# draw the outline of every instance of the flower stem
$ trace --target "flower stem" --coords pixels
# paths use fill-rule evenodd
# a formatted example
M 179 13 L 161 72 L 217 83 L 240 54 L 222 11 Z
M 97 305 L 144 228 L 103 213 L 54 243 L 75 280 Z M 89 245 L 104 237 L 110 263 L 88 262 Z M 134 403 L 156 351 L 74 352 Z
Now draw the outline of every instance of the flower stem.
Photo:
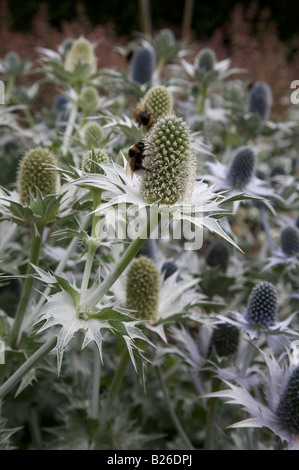
M 99 302 L 102 297 L 108 292 L 110 288 L 119 277 L 140 249 L 152 232 L 157 226 L 159 222 L 159 214 L 154 211 L 150 211 L 146 222 L 141 228 L 138 237 L 134 240 L 131 243 L 123 255 L 115 269 L 105 280 L 93 293 L 89 298 L 90 304 L 95 305 Z
M 90 414 L 92 418 L 96 419 L 98 414 L 99 402 L 100 379 L 101 375 L 101 363 L 99 350 L 95 346 L 94 357 L 94 367 L 93 376 L 92 391 L 90 407 Z
M 214 421 L 218 400 L 215 398 L 209 398 L 209 403 L 207 417 L 206 430 L 205 445 L 205 449 L 208 450 L 213 450 L 213 445 L 215 432 L 215 428 Z M 218 388 L 218 380 L 212 379 L 212 392 L 214 392 L 219 389 Z
M 50 339 L 45 343 L 30 357 L 26 360 L 24 364 L 12 374 L 4 384 L 0 386 L 0 399 L 2 399 L 6 394 L 10 392 L 13 387 L 38 363 L 43 357 L 53 350 L 56 345 L 57 340 L 56 336 Z
M 198 104 L 197 109 L 198 114 L 203 114 L 205 110 L 205 104 L 207 96 L 208 85 L 207 83 L 203 83 L 202 86 L 202 91 L 199 97 L 200 99 Z
M 31 293 L 34 283 L 34 279 L 31 275 L 34 271 L 31 264 L 36 265 L 38 264 L 39 256 L 42 243 L 42 239 L 44 227 L 41 227 L 39 231 L 36 226 L 32 223 L 31 230 L 31 245 L 29 261 L 26 274 L 29 276 L 25 280 L 21 296 L 16 313 L 13 325 L 10 333 L 9 342 L 10 346 L 14 349 L 18 348 L 19 341 L 21 334 L 21 329 L 24 317 L 30 298 Z
M 129 350 L 125 347 L 118 366 L 115 372 L 110 388 L 106 403 L 105 404 L 105 410 L 104 414 L 107 419 L 114 403 L 118 393 L 128 364 L 130 359 Z
M 73 103 L 69 117 L 67 127 L 66 127 L 63 139 L 62 152 L 65 155 L 67 153 L 69 146 L 70 143 L 70 139 L 77 116 L 78 107 L 77 103 Z
M 164 398 L 167 404 L 172 421 L 182 439 L 185 443 L 188 450 L 194 450 L 194 448 L 187 435 L 178 418 L 176 414 L 173 406 L 171 402 L 169 394 L 164 380 L 163 375 L 159 367 L 156 367 L 156 371 L 160 382 L 162 391 L 164 396 Z

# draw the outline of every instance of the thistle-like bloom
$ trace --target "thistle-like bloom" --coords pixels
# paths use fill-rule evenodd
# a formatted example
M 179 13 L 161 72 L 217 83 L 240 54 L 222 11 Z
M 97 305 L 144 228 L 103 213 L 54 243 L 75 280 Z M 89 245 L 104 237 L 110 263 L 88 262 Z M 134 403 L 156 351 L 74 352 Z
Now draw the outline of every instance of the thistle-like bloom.
M 110 159 L 107 153 L 106 153 L 100 149 L 92 149 L 85 153 L 82 160 L 81 165 L 82 171 L 88 173 L 102 173 L 103 171 L 100 166 L 102 164 L 108 164 L 110 163 Z
M 250 324 L 257 327 L 262 326 L 268 327 L 274 325 L 277 319 L 277 294 L 274 285 L 268 282 L 261 282 L 251 291 L 247 307 L 246 314 L 246 318 Z
M 292 365 L 285 368 L 281 366 L 274 356 L 269 356 L 265 353 L 260 351 L 268 369 L 267 377 L 263 377 L 263 383 L 266 399 L 266 403 L 262 403 L 256 399 L 244 385 L 239 386 L 224 380 L 222 381 L 231 388 L 207 394 L 206 397 L 219 397 L 229 399 L 228 403 L 241 405 L 251 417 L 230 426 L 232 428 L 239 428 L 246 427 L 261 428 L 265 427 L 269 429 L 279 437 L 283 443 L 286 442 L 288 450 L 299 450 L 299 420 L 298 395 L 299 391 L 298 368 Z
M 229 261 L 229 251 L 227 247 L 224 243 L 218 242 L 216 242 L 210 247 L 205 257 L 205 258 L 207 265 L 213 268 L 219 268 L 224 274 L 227 270 Z
M 146 169 L 139 172 L 135 172 L 132 178 L 126 174 L 127 161 L 124 157 L 124 167 L 116 164 L 102 166 L 106 175 L 86 175 L 70 183 L 72 184 L 103 188 L 102 199 L 106 201 L 97 209 L 102 212 L 112 206 L 125 203 L 132 204 L 138 208 L 153 207 L 165 222 L 164 229 L 172 222 L 185 220 L 193 226 L 198 238 L 202 235 L 204 227 L 219 235 L 237 247 L 236 243 L 225 232 L 213 216 L 213 211 L 225 215 L 225 211 L 220 206 L 231 199 L 229 197 L 225 198 L 222 193 L 215 194 L 213 188 L 202 182 L 195 180 L 196 168 L 196 159 L 191 147 L 189 130 L 182 119 L 174 115 L 170 115 L 158 120 L 151 130 L 145 144 L 143 164 Z
M 237 352 L 239 344 L 240 330 L 236 327 L 232 325 L 225 324 L 221 324 L 214 328 L 211 337 L 208 353 L 208 358 L 214 349 L 219 357 L 226 357 L 231 355 Z
M 135 312 L 136 317 L 142 320 L 146 320 L 153 321 L 157 318 L 159 301 L 160 281 L 159 273 L 155 264 L 149 257 L 140 256 L 132 262 L 128 271 L 126 285 L 126 308 L 136 311 Z
M 170 92 L 167 87 L 161 85 L 157 85 L 149 89 L 145 95 L 142 101 L 146 110 L 149 114 L 153 120 L 155 122 L 162 117 L 172 114 L 173 107 L 173 103 L 172 96 Z
M 79 97 L 78 104 L 80 108 L 89 113 L 95 111 L 97 108 L 99 100 L 98 92 L 96 88 L 92 86 L 87 86 L 83 88 Z
M 231 194 L 235 194 L 241 189 L 248 198 L 260 198 L 260 202 L 264 204 L 273 212 L 273 208 L 271 202 L 266 198 L 282 200 L 282 199 L 267 182 L 260 179 L 254 174 L 255 155 L 252 149 L 246 145 L 237 150 L 231 162 L 228 166 L 218 161 L 206 163 L 211 173 L 204 176 L 205 180 L 215 184 L 215 190 L 230 190 Z M 236 210 L 240 203 L 240 201 L 236 201 L 234 209 Z
M 150 83 L 154 72 L 155 62 L 155 57 L 154 52 L 147 47 L 140 47 L 135 53 L 133 57 L 131 76 L 132 76 L 132 80 L 142 85 L 146 83 Z
M 92 73 L 96 73 L 97 61 L 94 52 L 92 43 L 85 38 L 81 37 L 72 43 L 71 47 L 66 56 L 65 61 L 65 69 L 70 72 L 74 72 L 76 68 L 79 64 L 84 65 L 88 65 Z
M 99 123 L 95 122 L 89 122 L 84 128 L 83 133 L 83 137 L 85 145 L 89 148 L 97 148 L 101 147 L 101 144 L 104 137 L 104 134 L 102 126 Z
M 217 60 L 215 53 L 212 49 L 208 48 L 203 48 L 199 53 L 196 59 L 198 68 L 206 72 L 209 72 L 213 70 Z
M 248 112 L 256 114 L 260 117 L 262 123 L 268 120 L 272 104 L 272 92 L 270 87 L 265 81 L 259 81 L 254 83 L 251 87 L 249 94 L 248 101 Z
M 288 256 L 291 255 L 298 254 L 299 252 L 299 230 L 297 227 L 293 226 L 286 226 L 281 232 L 280 239 L 281 249 L 284 254 Z
M 57 173 L 50 167 L 56 165 L 56 160 L 51 151 L 45 148 L 38 147 L 34 149 L 29 150 L 21 161 L 18 174 L 18 189 L 20 197 L 20 202 L 24 205 L 28 205 L 30 201 L 30 194 L 35 197 L 37 188 L 43 196 L 57 193 L 58 183 Z

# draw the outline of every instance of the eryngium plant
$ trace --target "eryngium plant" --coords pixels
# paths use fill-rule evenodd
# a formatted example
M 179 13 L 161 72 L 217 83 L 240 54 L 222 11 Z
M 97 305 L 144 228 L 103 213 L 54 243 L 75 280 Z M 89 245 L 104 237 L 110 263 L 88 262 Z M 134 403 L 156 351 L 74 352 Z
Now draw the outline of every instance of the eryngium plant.
M 155 56 L 152 50 L 146 47 L 140 47 L 135 53 L 133 57 L 131 76 L 132 76 L 132 80 L 138 83 L 143 84 L 151 82 L 155 66 Z
M 97 63 L 96 56 L 95 56 L 92 43 L 84 37 L 80 37 L 79 39 L 75 40 L 72 44 L 70 49 L 66 55 L 65 62 L 65 69 L 70 72 L 74 72 L 76 68 L 79 64 L 83 65 L 84 64 L 89 65 L 90 71 L 94 73 L 96 71 Z
M 197 60 L 197 64 L 198 68 L 207 72 L 209 72 L 213 70 L 216 62 L 217 62 L 216 56 L 213 50 L 209 48 L 203 48 L 199 53 L 196 60 Z
M 215 242 L 209 249 L 205 257 L 207 265 L 211 267 L 220 269 L 222 272 L 226 272 L 228 267 L 229 259 L 229 251 L 226 245 L 220 242 Z
M 266 82 L 262 81 L 258 81 L 253 84 L 250 89 L 248 100 L 248 112 L 256 114 L 260 117 L 262 123 L 268 120 L 270 113 L 272 102 L 272 92 L 270 86 Z
M 281 231 L 280 238 L 281 249 L 285 255 L 290 256 L 288 255 L 293 255 L 297 253 L 299 253 L 299 229 L 295 226 L 287 226 Z
M 247 320 L 251 325 L 256 326 L 262 326 L 269 327 L 273 325 L 277 319 L 277 295 L 276 290 L 273 284 L 265 281 L 266 282 L 261 282 L 256 286 L 251 291 L 245 315 Z
M 106 164 L 110 163 L 110 159 L 107 153 L 106 153 L 100 149 L 92 149 L 85 153 L 83 157 L 81 165 L 82 171 L 86 172 L 87 173 L 101 173 L 102 171 L 100 165 L 101 164 Z
M 41 193 L 44 196 L 57 193 L 58 180 L 57 173 L 51 166 L 56 165 L 56 160 L 52 152 L 45 148 L 38 147 L 28 151 L 22 160 L 20 164 L 18 175 L 18 189 L 20 197 L 20 202 L 24 205 L 28 205 L 30 201 L 30 194 L 35 197 L 37 188 Z
M 239 343 L 240 332 L 238 328 L 232 325 L 224 324 L 220 324 L 214 329 L 210 339 L 210 343 L 208 351 L 208 357 L 210 357 L 214 348 L 216 352 L 219 357 L 226 357 L 237 352 Z
M 289 379 L 281 397 L 278 406 L 276 413 L 284 428 L 292 434 L 299 435 L 299 367 L 296 367 L 292 373 Z
M 227 178 L 231 185 L 235 188 L 241 188 L 247 185 L 250 181 L 253 175 L 255 162 L 255 156 L 253 151 L 249 146 L 244 146 L 239 148 L 233 159 L 228 171 Z
M 151 203 L 174 204 L 184 199 L 189 187 L 190 180 L 194 182 L 196 171 L 196 162 L 191 150 L 189 129 L 183 119 L 174 115 L 170 115 L 159 119 L 152 129 L 147 139 L 144 166 L 148 169 L 144 173 L 140 190 L 141 194 L 145 200 Z
M 89 148 L 98 148 L 100 147 L 104 137 L 104 134 L 102 126 L 97 122 L 90 122 L 85 125 L 85 126 L 83 130 L 83 137 L 85 145 Z
M 173 107 L 173 103 L 172 96 L 170 92 L 167 87 L 160 85 L 156 85 L 158 86 L 153 87 L 148 91 L 144 97 L 143 102 L 146 110 L 150 115 L 153 120 L 156 121 L 160 118 L 167 115 L 172 114 Z
M 149 320 L 153 321 L 156 319 L 158 312 L 159 299 L 160 281 L 158 270 L 154 262 L 149 257 L 141 256 L 132 261 L 127 275 L 126 292 L 126 308 L 136 311 L 135 316 L 142 320 Z

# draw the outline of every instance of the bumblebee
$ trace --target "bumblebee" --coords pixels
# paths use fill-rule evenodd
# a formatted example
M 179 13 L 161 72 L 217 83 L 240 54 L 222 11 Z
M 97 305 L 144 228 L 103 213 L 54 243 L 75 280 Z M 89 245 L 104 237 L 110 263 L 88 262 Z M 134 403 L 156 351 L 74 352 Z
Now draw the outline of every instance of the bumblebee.
M 128 161 L 126 169 L 126 174 L 131 176 L 132 179 L 134 172 L 140 170 L 144 170 L 148 171 L 149 170 L 142 165 L 144 157 L 145 159 L 144 149 L 145 151 L 145 146 L 144 142 L 140 141 L 130 147 L 128 153 Z
M 149 129 L 152 125 L 153 124 L 153 120 L 151 116 L 147 111 L 142 105 L 138 105 L 136 109 L 134 110 L 133 114 L 133 118 L 136 123 L 140 126 L 142 125 L 145 129 Z

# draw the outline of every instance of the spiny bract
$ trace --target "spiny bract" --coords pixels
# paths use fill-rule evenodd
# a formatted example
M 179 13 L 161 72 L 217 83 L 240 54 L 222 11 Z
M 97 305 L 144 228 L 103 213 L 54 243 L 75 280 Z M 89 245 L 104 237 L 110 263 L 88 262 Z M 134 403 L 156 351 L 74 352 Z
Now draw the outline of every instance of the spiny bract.
M 183 119 L 174 115 L 168 115 L 158 120 L 151 130 L 147 140 L 146 149 L 146 156 L 144 166 L 149 170 L 144 173 L 141 184 L 141 195 L 147 202 L 171 205 L 183 200 L 186 193 L 190 186 L 190 179 L 194 182 L 195 178 L 196 166 L 194 156 L 191 151 L 189 130 Z
M 273 284 L 266 281 L 260 283 L 252 289 L 249 299 L 245 316 L 247 320 L 251 325 L 256 326 L 263 326 L 267 327 L 271 326 L 276 322 L 277 316 L 277 295 L 276 290 Z
M 56 164 L 56 160 L 52 152 L 45 148 L 37 147 L 37 148 L 29 150 L 21 161 L 18 174 L 18 189 L 20 197 L 20 202 L 24 205 L 28 205 L 30 201 L 30 192 L 34 197 L 36 194 L 36 189 L 39 189 L 43 196 L 56 193 L 58 182 L 57 172 L 50 167 Z
M 136 317 L 142 320 L 150 320 L 154 321 L 156 319 L 158 312 L 159 296 L 160 284 L 159 275 L 155 263 L 148 257 L 141 256 L 134 259 L 128 272 L 126 287 L 126 308 L 131 309 L 136 311 Z

